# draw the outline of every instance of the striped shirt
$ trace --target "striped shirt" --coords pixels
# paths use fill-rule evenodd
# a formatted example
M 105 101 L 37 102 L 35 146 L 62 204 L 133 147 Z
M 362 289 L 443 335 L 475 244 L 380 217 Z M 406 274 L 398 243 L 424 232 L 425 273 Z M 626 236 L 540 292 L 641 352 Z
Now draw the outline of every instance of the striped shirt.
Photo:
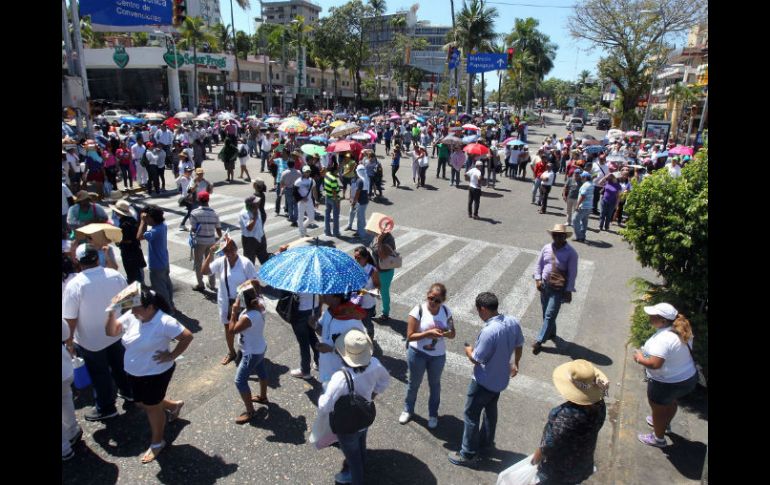
M 196 243 L 211 245 L 215 243 L 217 239 L 216 234 L 216 228 L 221 228 L 219 217 L 213 209 L 209 207 L 199 207 L 191 212 L 190 217 L 191 228 L 195 230 L 196 226 L 200 225 L 196 233 Z
M 324 181 L 324 187 L 325 193 L 328 198 L 338 199 L 339 189 L 339 179 L 332 172 L 328 172 L 325 176 Z

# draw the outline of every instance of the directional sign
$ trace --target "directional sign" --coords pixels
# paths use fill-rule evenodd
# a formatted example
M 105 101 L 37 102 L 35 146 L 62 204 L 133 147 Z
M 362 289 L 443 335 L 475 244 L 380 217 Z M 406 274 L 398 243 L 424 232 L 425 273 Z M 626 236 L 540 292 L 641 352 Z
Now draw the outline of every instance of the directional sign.
M 507 65 L 507 54 L 484 53 L 472 55 L 469 54 L 467 58 L 466 69 L 466 73 L 478 73 L 505 69 Z

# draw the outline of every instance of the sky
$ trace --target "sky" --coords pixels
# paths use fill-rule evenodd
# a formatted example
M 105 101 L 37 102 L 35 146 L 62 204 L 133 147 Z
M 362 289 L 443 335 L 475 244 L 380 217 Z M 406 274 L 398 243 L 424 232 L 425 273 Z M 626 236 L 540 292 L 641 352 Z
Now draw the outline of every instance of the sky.
M 499 10 L 495 28 L 498 33 L 509 33 L 512 29 L 515 18 L 533 17 L 540 22 L 539 30 L 548 35 L 558 47 L 553 69 L 545 78 L 553 77 L 571 81 L 576 79 L 579 72 L 587 69 L 595 78 L 597 62 L 603 53 L 598 49 L 589 52 L 590 45 L 583 41 L 579 42 L 570 37 L 567 26 L 573 3 L 568 0 L 488 0 L 484 4 Z M 424 20 L 436 25 L 451 25 L 451 12 L 449 0 L 387 0 L 387 13 L 393 13 L 401 9 L 408 10 L 415 2 L 421 6 L 417 12 L 417 20 Z M 255 32 L 253 18 L 260 15 L 260 1 L 251 0 L 250 14 L 245 13 L 234 1 L 236 29 L 251 33 Z M 330 7 L 343 5 L 346 0 L 310 0 L 314 3 L 322 7 L 321 17 L 327 16 Z M 224 24 L 230 24 L 230 0 L 220 0 L 220 9 Z M 456 14 L 462 8 L 463 0 L 454 0 Z

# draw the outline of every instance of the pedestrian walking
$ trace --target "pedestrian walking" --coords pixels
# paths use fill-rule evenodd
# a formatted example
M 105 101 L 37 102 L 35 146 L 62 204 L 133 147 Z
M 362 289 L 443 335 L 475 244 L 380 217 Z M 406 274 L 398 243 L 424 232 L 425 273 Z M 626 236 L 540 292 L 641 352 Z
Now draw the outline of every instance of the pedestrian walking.
M 474 219 L 478 219 L 478 212 L 480 203 L 481 191 L 481 186 L 485 183 L 485 179 L 482 176 L 481 169 L 483 166 L 483 161 L 476 161 L 474 168 L 466 172 L 464 180 L 469 181 L 468 198 L 468 217 L 472 217 Z
M 264 234 L 263 222 L 256 196 L 248 196 L 244 202 L 244 207 L 239 214 L 239 221 L 243 251 L 243 254 L 253 265 L 258 257 L 261 263 L 269 258 L 268 257 Z
M 356 170 L 357 179 L 355 183 L 351 188 L 351 206 L 348 226 L 346 230 L 353 231 L 352 224 L 357 219 L 357 236 L 363 242 L 367 241 L 367 236 L 365 228 L 366 224 L 366 210 L 369 202 L 368 195 L 369 182 L 364 165 L 360 163 Z
M 638 435 L 638 439 L 644 444 L 657 447 L 668 446 L 665 437 L 665 432 L 670 430 L 670 424 L 676 414 L 679 400 L 694 390 L 699 380 L 699 376 L 692 352 L 693 332 L 689 321 L 669 303 L 660 303 L 653 306 L 645 306 L 644 310 L 649 316 L 650 324 L 656 331 L 645 343 L 642 348 L 634 352 L 634 361 L 644 367 L 648 379 L 647 386 L 647 395 L 652 414 L 646 418 L 646 423 L 654 429 L 651 433 Z
M 444 143 L 437 140 L 433 147 L 437 147 L 438 156 L 437 173 L 436 177 L 437 179 L 441 173 L 441 178 L 446 179 L 446 167 L 449 161 L 450 153 L 449 146 Z
M 578 200 L 582 170 L 576 168 L 573 172 L 571 177 L 568 177 L 564 186 L 562 197 L 566 204 L 566 220 L 565 225 L 572 226 L 572 216 Z
M 393 150 L 391 165 L 392 182 L 393 182 L 392 186 L 397 187 L 401 185 L 400 181 L 396 175 L 398 171 L 400 166 L 400 162 L 402 155 L 401 146 L 397 144 Z
M 307 237 L 307 226 L 314 223 L 315 217 L 315 208 L 318 206 L 313 194 L 315 185 L 315 181 L 310 177 L 311 169 L 307 164 L 302 169 L 301 177 L 295 181 L 293 188 L 297 199 L 299 232 L 301 237 Z
M 542 149 L 540 149 L 532 167 L 533 179 L 533 185 L 531 197 L 531 204 L 541 205 L 541 195 L 540 186 L 542 182 L 541 176 L 546 170 L 547 164 L 543 158 L 544 153 Z M 537 203 L 535 200 L 537 196 Z
M 293 227 L 298 227 L 298 202 L 295 198 L 295 194 L 293 189 L 296 181 L 302 177 L 300 171 L 295 169 L 296 162 L 290 158 L 286 163 L 287 167 L 281 174 L 279 183 L 280 193 L 284 195 L 286 207 L 287 216 Z M 279 194 L 276 205 L 276 214 L 279 214 L 280 200 Z
M 146 150 L 147 150 L 141 137 L 139 137 L 131 148 L 131 157 L 134 164 L 136 175 L 136 181 L 143 188 L 147 186 L 148 180 L 148 170 L 147 172 L 148 161 L 146 155 Z
M 171 316 L 176 312 L 173 300 L 173 287 L 170 277 L 170 267 L 167 243 L 168 228 L 164 221 L 163 210 L 156 206 L 147 206 L 141 215 L 136 237 L 140 241 L 144 239 L 148 242 L 149 268 L 151 288 L 162 297 L 168 305 Z M 147 225 L 151 226 L 150 230 L 144 231 Z
M 325 229 L 324 234 L 328 237 L 340 237 L 339 226 L 340 196 L 340 181 L 337 175 L 338 167 L 336 161 L 331 161 L 327 167 L 323 182 L 325 198 Z
M 579 190 L 578 200 L 576 204 L 577 210 L 573 218 L 573 226 L 575 230 L 575 237 L 573 240 L 579 242 L 584 242 L 586 237 L 586 233 L 588 229 L 588 221 L 592 208 L 592 203 L 594 192 L 594 187 L 590 180 L 592 175 L 587 171 L 583 171 L 580 175 L 583 182 Z
M 474 366 L 472 378 L 468 388 L 464 414 L 464 431 L 460 450 L 449 454 L 450 464 L 475 467 L 479 460 L 478 453 L 494 448 L 497 419 L 497 403 L 501 392 L 508 386 L 509 380 L 517 375 L 524 339 L 519 322 L 514 317 L 498 314 L 498 298 L 493 293 L 485 292 L 478 295 L 475 302 L 476 310 L 484 325 L 473 346 L 465 343 L 465 354 Z M 481 420 L 482 410 L 484 415 L 482 424 Z M 514 361 L 510 363 L 513 355 Z
M 451 174 L 450 175 L 450 187 L 455 184 L 455 187 L 459 187 L 460 181 L 460 171 L 462 167 L 466 165 L 467 156 L 460 145 L 455 145 L 452 153 L 450 157 Z
M 237 146 L 240 171 L 239 177 L 243 179 L 247 182 L 251 181 L 250 175 L 248 171 L 247 164 L 250 154 L 249 150 L 250 150 L 249 146 L 244 142 L 243 138 L 240 138 Z
M 236 159 L 238 158 L 238 149 L 234 139 L 234 136 L 228 136 L 225 140 L 224 146 L 217 157 L 223 162 L 227 175 L 225 180 L 230 183 L 234 181 L 234 171 Z M 227 125 L 231 127 L 235 125 Z
M 204 291 L 204 286 L 202 268 L 203 261 L 206 257 L 210 248 L 222 234 L 220 220 L 214 209 L 209 207 L 209 193 L 205 191 L 197 192 L 197 199 L 200 206 L 193 211 L 190 216 L 190 240 L 193 254 L 194 264 L 194 270 L 196 275 L 197 285 L 192 288 L 196 291 Z M 216 291 L 215 280 L 214 274 L 208 277 L 209 290 Z
M 372 239 L 370 246 L 372 258 L 374 259 L 380 282 L 380 292 L 382 300 L 382 313 L 379 318 L 382 322 L 389 320 L 391 298 L 390 291 L 390 287 L 394 276 L 395 268 L 393 258 L 397 256 L 396 247 L 396 242 L 392 232 L 380 230 L 376 237 Z
M 599 181 L 604 185 L 601 197 L 601 207 L 599 227 L 600 231 L 602 230 L 609 231 L 610 224 L 616 212 L 618 205 L 622 188 L 616 177 L 615 173 L 611 172 L 604 177 Z
M 539 212 L 541 214 L 546 214 L 548 197 L 557 176 L 552 163 L 548 163 L 546 167 L 546 171 L 541 174 L 540 195 L 541 206 Z
M 319 415 L 326 419 L 326 415 L 346 409 L 350 409 L 350 406 L 338 406 L 341 400 L 347 400 L 347 396 L 354 393 L 367 401 L 373 410 L 375 397 L 387 389 L 390 379 L 388 372 L 378 359 L 372 356 L 373 348 L 371 340 L 360 330 L 352 329 L 337 338 L 334 349 L 341 362 L 340 369 L 333 374 L 323 395 L 319 396 L 318 407 Z M 342 471 L 335 476 L 336 483 L 349 483 L 355 485 L 365 484 L 364 474 L 366 455 L 366 439 L 370 423 L 362 423 L 364 427 L 349 433 L 337 432 L 337 438 L 345 459 Z M 353 417 L 344 415 L 335 417 L 337 422 Z
M 265 172 L 266 163 L 269 157 L 270 152 L 272 149 L 272 134 L 268 132 L 263 132 L 260 136 L 261 167 L 260 172 Z
M 533 354 L 537 355 L 541 350 L 542 344 L 549 340 L 555 341 L 556 335 L 556 319 L 562 303 L 570 303 L 572 299 L 572 294 L 575 290 L 575 284 L 578 268 L 578 255 L 574 248 L 567 243 L 567 239 L 572 233 L 562 224 L 555 224 L 551 230 L 546 230 L 551 234 L 552 243 L 545 245 L 540 252 L 535 270 L 534 277 L 537 289 L 540 293 L 543 317 L 543 323 L 536 340 L 533 344 Z
M 429 413 L 428 428 L 435 429 L 438 424 L 438 410 L 440 402 L 441 379 L 446 359 L 446 344 L 444 338 L 453 339 L 455 335 L 454 323 L 451 312 L 443 303 L 447 298 L 447 288 L 441 283 L 434 283 L 427 292 L 426 301 L 415 306 L 409 314 L 407 324 L 407 343 L 408 387 L 404 403 L 404 410 L 399 417 L 399 423 L 406 424 L 412 417 L 419 388 L 426 370 L 428 375 L 429 393 L 428 409 Z
M 189 346 L 193 338 L 193 334 L 170 315 L 171 310 L 166 301 L 156 292 L 142 285 L 139 297 L 140 303 L 119 317 L 115 317 L 117 308 L 111 306 L 107 313 L 107 320 L 104 326 L 108 337 L 119 338 L 125 348 L 124 364 L 129 383 L 134 394 L 135 401 L 141 404 L 147 415 L 151 433 L 151 444 L 140 460 L 144 464 L 154 461 L 166 445 L 164 434 L 166 422 L 176 420 L 185 402 L 166 399 L 167 389 L 175 368 L 175 361 Z M 173 350 L 169 350 L 169 343 L 174 339 L 178 342 Z
M 313 358 L 313 368 L 318 369 L 319 361 L 319 352 L 317 348 L 318 337 L 311 327 L 312 322 L 314 322 L 320 317 L 321 303 L 321 299 L 316 295 L 309 293 L 296 293 L 297 306 L 296 311 L 292 312 L 291 321 L 292 329 L 299 347 L 300 355 L 300 367 L 290 371 L 290 376 L 301 379 L 308 380 L 312 378 L 310 373 L 311 367 L 311 362 L 310 355 L 312 350 Z
M 604 153 L 599 156 L 598 163 L 592 163 L 591 172 L 594 183 L 592 204 L 592 210 L 594 215 L 601 215 L 598 209 L 598 205 L 601 199 L 601 191 L 604 187 L 606 183 L 605 177 L 610 173 L 610 169 L 606 162 L 606 157 Z

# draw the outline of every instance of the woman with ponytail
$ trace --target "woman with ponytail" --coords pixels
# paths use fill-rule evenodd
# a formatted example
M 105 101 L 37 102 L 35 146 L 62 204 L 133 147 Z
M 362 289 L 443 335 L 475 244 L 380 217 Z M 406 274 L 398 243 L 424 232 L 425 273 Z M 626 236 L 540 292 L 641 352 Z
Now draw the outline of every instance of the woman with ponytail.
M 646 423 L 654 429 L 652 433 L 638 435 L 638 439 L 645 444 L 657 447 L 667 446 L 664 434 L 670 427 L 670 423 L 677 411 L 678 405 L 677 401 L 694 390 L 698 382 L 698 374 L 691 350 L 693 335 L 689 321 L 671 305 L 667 303 L 660 303 L 656 305 L 644 307 L 644 311 L 650 316 L 650 324 L 658 330 L 647 340 L 642 348 L 634 352 L 634 361 L 645 367 L 648 380 L 647 396 L 652 412 L 652 416 L 647 416 Z

